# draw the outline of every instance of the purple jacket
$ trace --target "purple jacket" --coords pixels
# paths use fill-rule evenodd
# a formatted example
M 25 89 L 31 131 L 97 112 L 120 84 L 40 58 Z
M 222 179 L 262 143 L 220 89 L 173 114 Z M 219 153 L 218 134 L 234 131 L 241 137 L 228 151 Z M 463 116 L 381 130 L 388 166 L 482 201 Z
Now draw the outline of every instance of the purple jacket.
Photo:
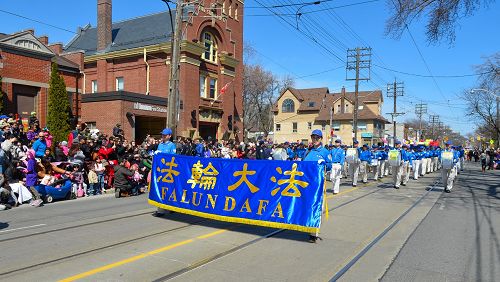
M 26 134 L 27 139 L 30 141 L 34 139 L 35 139 L 35 138 L 37 134 L 35 131 L 33 131 L 29 130 Z
M 26 185 L 27 187 L 34 186 L 36 185 L 37 179 L 36 165 L 37 163 L 35 159 L 29 159 L 27 163 L 27 169 L 28 171 L 26 175 Z

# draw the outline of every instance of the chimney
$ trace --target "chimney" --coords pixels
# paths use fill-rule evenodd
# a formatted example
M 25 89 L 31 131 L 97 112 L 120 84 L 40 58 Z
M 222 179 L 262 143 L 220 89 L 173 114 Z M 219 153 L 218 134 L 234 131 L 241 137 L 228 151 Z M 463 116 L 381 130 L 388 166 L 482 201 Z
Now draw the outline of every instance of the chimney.
M 112 0 L 97 0 L 98 7 L 97 8 L 97 22 L 98 20 L 97 27 L 97 51 L 102 51 L 106 49 L 112 42 Z
M 343 85 L 341 92 L 341 113 L 345 113 L 345 88 Z
M 48 45 L 48 40 L 49 42 L 48 36 L 44 35 L 39 37 L 38 36 L 38 40 L 43 43 L 43 44 Z
M 48 48 L 52 51 L 57 55 L 60 55 L 61 54 L 63 50 L 63 46 L 62 43 L 58 42 L 59 43 L 54 43 L 50 45 L 48 45 Z

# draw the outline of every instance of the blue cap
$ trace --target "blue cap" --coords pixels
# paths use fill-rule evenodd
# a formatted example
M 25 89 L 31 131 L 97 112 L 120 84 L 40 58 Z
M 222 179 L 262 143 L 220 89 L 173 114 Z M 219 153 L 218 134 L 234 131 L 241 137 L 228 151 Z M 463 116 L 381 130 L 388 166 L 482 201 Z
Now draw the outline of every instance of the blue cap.
M 343 142 L 339 139 L 337 139 L 336 138 L 335 143 L 341 143 Z
M 170 128 L 166 128 L 162 130 L 161 134 L 164 135 L 172 135 L 172 130 Z
M 406 144 L 405 144 L 401 147 L 406 148 L 410 147 Z
M 359 144 L 359 141 L 355 140 L 354 140 L 353 144 Z
M 312 135 L 316 135 L 320 137 L 323 137 L 322 132 L 321 130 L 317 129 L 315 130 L 313 130 L 311 134 Z
M 372 146 L 373 149 L 377 149 L 378 147 L 378 145 L 374 144 Z
M 452 142 L 450 141 L 448 141 L 444 144 L 447 145 L 452 145 Z
M 396 144 L 401 144 L 401 140 L 400 142 L 399 140 L 394 143 Z
M 287 141 L 283 143 L 286 145 L 289 145 L 289 142 Z
M 369 147 L 368 144 L 365 144 L 361 147 L 365 147 L 368 148 Z

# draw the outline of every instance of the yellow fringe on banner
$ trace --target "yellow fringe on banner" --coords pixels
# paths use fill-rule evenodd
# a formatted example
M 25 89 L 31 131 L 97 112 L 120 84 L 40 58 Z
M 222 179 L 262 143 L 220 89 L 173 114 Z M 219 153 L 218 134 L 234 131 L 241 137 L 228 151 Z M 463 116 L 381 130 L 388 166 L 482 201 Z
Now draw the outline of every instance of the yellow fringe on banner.
M 272 222 L 250 219 L 241 218 L 225 216 L 218 215 L 201 212 L 167 205 L 148 199 L 149 204 L 160 208 L 177 212 L 192 215 L 210 219 L 222 221 L 226 222 L 239 223 L 275 228 L 292 230 L 309 233 L 314 233 L 320 230 L 315 227 L 310 227 L 292 224 Z

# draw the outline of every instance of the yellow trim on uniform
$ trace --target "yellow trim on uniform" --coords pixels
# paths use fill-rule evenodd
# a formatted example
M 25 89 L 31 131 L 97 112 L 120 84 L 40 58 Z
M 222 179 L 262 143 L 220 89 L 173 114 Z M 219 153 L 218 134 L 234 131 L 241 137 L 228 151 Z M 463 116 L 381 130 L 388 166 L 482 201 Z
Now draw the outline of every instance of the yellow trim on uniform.
M 147 200 L 149 204 L 160 208 L 177 212 L 192 215 L 215 220 L 227 222 L 248 224 L 253 225 L 283 229 L 293 230 L 303 232 L 309 233 L 313 233 L 319 231 L 319 228 L 313 227 L 309 227 L 291 224 L 272 222 L 250 219 L 239 218 L 226 216 L 217 215 L 196 211 L 191 210 L 167 205 L 159 203 L 150 199 Z

